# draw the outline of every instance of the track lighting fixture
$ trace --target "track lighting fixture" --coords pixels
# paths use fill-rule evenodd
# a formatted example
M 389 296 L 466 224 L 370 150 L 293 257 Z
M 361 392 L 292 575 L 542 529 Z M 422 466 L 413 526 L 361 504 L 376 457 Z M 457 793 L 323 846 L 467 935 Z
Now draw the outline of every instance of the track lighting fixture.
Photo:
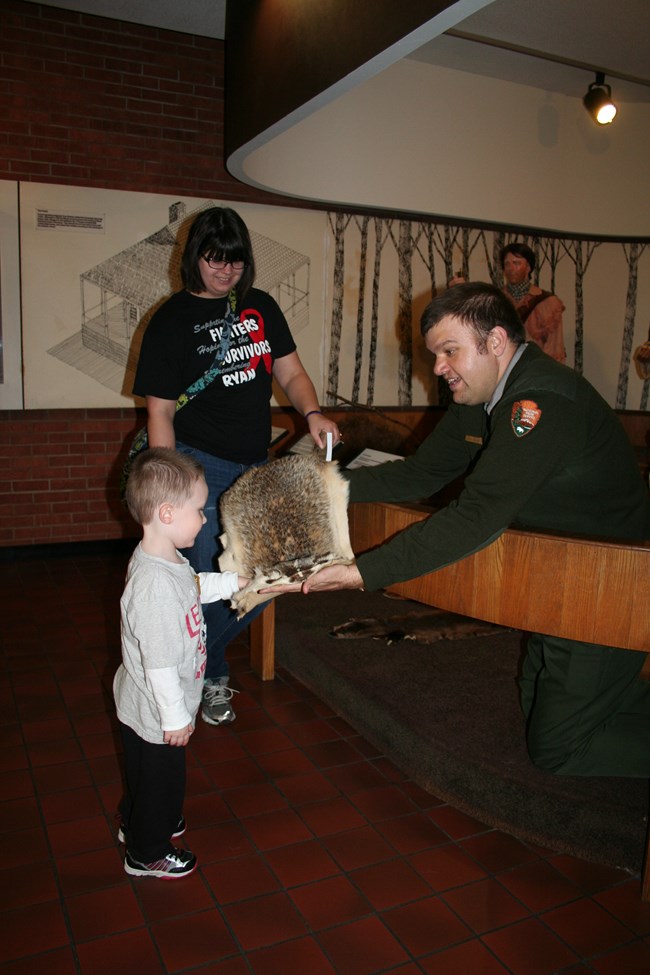
M 583 99 L 583 103 L 586 109 L 595 121 L 600 124 L 604 125 L 612 122 L 617 113 L 617 109 L 611 98 L 611 89 L 609 85 L 605 84 L 605 75 L 601 72 L 596 72 L 596 81 L 589 85 L 588 90 Z

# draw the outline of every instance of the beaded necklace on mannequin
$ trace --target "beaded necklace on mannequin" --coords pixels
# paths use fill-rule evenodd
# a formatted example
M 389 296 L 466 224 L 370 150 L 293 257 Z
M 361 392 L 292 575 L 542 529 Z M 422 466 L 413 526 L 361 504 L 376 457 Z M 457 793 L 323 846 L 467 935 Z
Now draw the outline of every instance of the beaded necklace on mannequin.
M 511 296 L 516 301 L 521 301 L 529 293 L 531 285 L 530 279 L 529 279 L 519 284 L 514 284 L 506 283 L 506 289 Z

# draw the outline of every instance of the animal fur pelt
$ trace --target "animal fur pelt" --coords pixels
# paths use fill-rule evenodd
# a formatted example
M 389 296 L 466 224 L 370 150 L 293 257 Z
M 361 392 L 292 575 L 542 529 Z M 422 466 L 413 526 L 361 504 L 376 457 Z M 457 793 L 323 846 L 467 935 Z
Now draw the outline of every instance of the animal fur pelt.
M 310 455 L 287 456 L 244 473 L 222 497 L 220 505 L 221 523 L 224 530 L 220 540 L 224 551 L 219 560 L 220 571 L 235 571 L 251 580 L 248 586 L 234 595 L 231 604 L 240 618 L 258 604 L 274 597 L 268 594 L 261 595 L 259 590 L 273 584 L 289 583 L 304 580 L 327 565 L 352 563 L 355 559 L 350 544 L 347 514 L 348 486 L 336 463 L 326 463 L 317 452 Z
M 338 639 L 351 639 L 370 638 L 383 640 L 390 644 L 403 640 L 412 640 L 420 643 L 429 644 L 442 640 L 457 640 L 508 632 L 506 628 L 460 615 L 426 607 L 421 612 L 415 611 L 400 616 L 365 618 L 353 618 L 345 623 L 333 627 L 330 635 Z

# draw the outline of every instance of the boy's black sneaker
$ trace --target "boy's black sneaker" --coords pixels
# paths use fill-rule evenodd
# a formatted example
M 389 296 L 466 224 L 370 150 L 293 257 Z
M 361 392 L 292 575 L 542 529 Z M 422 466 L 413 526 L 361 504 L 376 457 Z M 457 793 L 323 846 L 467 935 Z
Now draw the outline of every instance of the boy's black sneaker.
M 171 835 L 172 839 L 178 838 L 184 834 L 186 830 L 186 821 L 182 816 L 177 826 Z M 121 824 L 117 834 L 118 841 L 122 844 L 126 844 L 126 838 Z
M 124 866 L 125 872 L 130 875 L 144 877 L 148 876 L 166 880 L 170 880 L 189 875 L 194 871 L 197 865 L 197 859 L 196 855 L 187 850 L 178 848 L 159 860 L 146 864 L 141 863 L 132 858 L 128 851 L 125 855 Z

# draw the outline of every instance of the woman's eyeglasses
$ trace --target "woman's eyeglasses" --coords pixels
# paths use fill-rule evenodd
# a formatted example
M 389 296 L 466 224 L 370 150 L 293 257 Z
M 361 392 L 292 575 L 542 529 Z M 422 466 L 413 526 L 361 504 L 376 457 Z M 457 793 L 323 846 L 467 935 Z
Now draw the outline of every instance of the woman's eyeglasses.
M 215 260 L 202 255 L 203 259 L 211 269 L 218 270 L 225 270 L 229 265 L 233 271 L 241 271 L 247 266 L 245 261 L 231 261 Z

